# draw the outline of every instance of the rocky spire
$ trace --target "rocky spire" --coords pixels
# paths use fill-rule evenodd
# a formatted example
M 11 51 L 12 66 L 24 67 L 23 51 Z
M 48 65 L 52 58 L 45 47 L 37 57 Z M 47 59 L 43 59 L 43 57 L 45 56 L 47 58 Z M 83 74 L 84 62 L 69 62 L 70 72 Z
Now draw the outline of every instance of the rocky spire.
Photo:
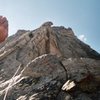
M 50 21 L 44 23 L 40 26 L 43 26 L 50 27 L 54 24 Z
M 8 37 L 7 41 L 4 42 L 6 43 L 0 44 L 0 100 L 99 100 L 100 98 L 100 54 L 98 53 L 94 50 L 88 45 L 79 40 L 75 35 L 71 28 L 60 27 L 56 27 L 56 26 L 51 27 L 52 23 L 53 22 L 47 22 L 43 24 L 42 25 L 42 26 L 32 31 L 27 31 L 23 30 L 18 31 L 15 35 Z

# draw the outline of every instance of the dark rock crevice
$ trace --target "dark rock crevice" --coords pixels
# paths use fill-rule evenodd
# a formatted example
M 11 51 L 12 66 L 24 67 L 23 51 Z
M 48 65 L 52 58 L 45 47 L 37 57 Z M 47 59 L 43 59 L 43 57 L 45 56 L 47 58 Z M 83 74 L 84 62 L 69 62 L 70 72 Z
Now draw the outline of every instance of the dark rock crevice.
M 46 53 L 49 54 L 50 52 L 50 34 L 48 29 L 47 28 L 47 33 L 46 34 L 48 39 L 46 41 L 46 47 L 45 45 Z

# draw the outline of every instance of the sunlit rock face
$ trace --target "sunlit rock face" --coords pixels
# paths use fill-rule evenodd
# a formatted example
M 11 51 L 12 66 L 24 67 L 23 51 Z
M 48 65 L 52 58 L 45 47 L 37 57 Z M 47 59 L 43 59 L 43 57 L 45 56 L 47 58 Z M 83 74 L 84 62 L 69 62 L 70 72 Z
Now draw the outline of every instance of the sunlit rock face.
M 66 28 L 62 26 L 51 26 L 54 24 L 50 21 L 43 24 L 38 28 L 34 30 L 28 31 L 30 30 L 18 30 L 16 34 L 7 38 L 4 42 L 0 44 L 0 100 L 53 100 L 99 100 L 100 98 L 100 54 L 98 53 L 89 46 L 78 39 L 71 28 Z

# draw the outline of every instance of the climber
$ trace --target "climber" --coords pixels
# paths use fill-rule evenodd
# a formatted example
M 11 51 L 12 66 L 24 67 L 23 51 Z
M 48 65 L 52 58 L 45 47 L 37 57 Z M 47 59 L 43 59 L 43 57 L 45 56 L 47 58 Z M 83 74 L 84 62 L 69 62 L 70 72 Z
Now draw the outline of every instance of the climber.
M 6 18 L 7 17 L 0 16 L 0 43 L 4 41 L 5 41 L 5 40 L 8 36 L 8 22 Z

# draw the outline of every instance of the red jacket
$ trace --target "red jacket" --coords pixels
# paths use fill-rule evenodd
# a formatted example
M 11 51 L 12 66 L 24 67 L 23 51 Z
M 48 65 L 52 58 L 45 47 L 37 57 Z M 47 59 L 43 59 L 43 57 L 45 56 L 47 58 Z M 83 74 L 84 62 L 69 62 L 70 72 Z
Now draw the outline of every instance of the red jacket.
M 8 34 L 8 22 L 6 18 L 2 16 L 0 16 L 0 44 L 2 42 L 7 38 Z

